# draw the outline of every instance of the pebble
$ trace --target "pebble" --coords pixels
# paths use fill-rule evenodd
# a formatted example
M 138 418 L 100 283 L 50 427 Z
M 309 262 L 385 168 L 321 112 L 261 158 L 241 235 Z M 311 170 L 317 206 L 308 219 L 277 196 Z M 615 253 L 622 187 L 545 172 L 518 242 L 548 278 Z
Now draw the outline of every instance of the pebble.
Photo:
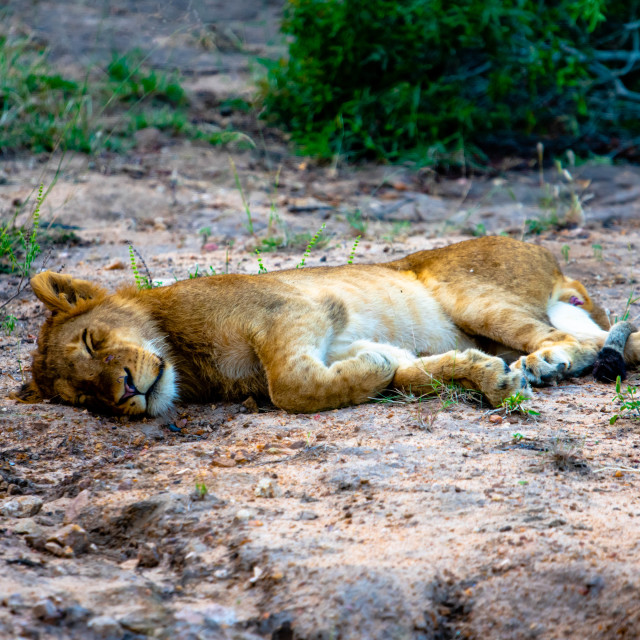
M 37 535 L 43 532 L 41 528 L 32 518 L 22 518 L 15 524 L 13 528 L 13 532 L 20 535 Z
M 79 622 L 83 621 L 90 617 L 91 611 L 88 609 L 77 604 L 70 606 L 66 608 L 64 612 L 65 622 L 73 624 Z
M 238 510 L 235 515 L 234 520 L 238 522 L 247 522 L 254 516 L 251 510 L 243 508 Z
M 16 593 L 9 596 L 3 600 L 3 604 L 9 608 L 12 613 L 18 613 L 22 609 L 23 609 L 27 606 L 22 595 L 18 593 Z
M 281 495 L 281 490 L 277 483 L 274 479 L 270 478 L 261 478 L 258 482 L 255 488 L 254 493 L 256 497 L 271 498 L 277 497 Z
M 49 552 L 58 557 L 67 558 L 72 558 L 74 553 L 73 550 L 70 546 L 62 546 L 57 543 L 53 542 L 46 542 L 44 545 L 44 549 Z
M 52 622 L 62 617 L 62 613 L 58 608 L 49 598 L 38 601 L 32 608 L 32 612 L 35 617 L 45 622 Z
M 143 568 L 150 568 L 158 566 L 162 558 L 161 554 L 157 548 L 157 544 L 146 542 L 140 545 L 138 549 L 137 562 L 137 566 Z
M 43 502 L 39 497 L 30 495 L 18 496 L 7 499 L 0 505 L 0 514 L 9 517 L 14 517 L 21 518 L 34 516 L 39 512 L 42 506 Z
M 503 422 L 503 418 L 501 416 L 494 414 L 489 417 L 489 422 L 496 424 L 502 423 Z
M 84 489 L 79 493 L 67 507 L 65 510 L 64 519 L 64 524 L 70 524 L 77 520 L 81 513 L 90 503 L 91 493 L 88 489 Z
M 87 625 L 94 635 L 101 640 L 120 640 L 124 634 L 123 629 L 119 623 L 114 618 L 104 615 L 92 618 Z
M 225 458 L 218 456 L 213 456 L 210 462 L 211 466 L 219 467 L 228 468 L 236 466 L 236 461 L 230 458 Z
M 132 489 L 133 485 L 133 482 L 131 478 L 126 478 L 120 482 L 118 486 L 118 490 L 122 491 L 126 491 Z
M 71 555 L 76 554 L 80 554 L 86 552 L 89 546 L 89 541 L 87 533 L 83 528 L 76 524 L 68 524 L 57 531 L 47 538 L 45 548 L 56 555 L 67 557 L 69 556 L 68 549 L 71 549 Z M 59 549 L 54 549 L 56 544 Z

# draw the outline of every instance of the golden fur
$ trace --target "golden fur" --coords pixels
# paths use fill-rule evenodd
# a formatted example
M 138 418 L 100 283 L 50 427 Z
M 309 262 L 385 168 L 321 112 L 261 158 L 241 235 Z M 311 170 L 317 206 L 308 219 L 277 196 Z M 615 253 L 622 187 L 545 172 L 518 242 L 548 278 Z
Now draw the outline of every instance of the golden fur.
M 482 392 L 494 406 L 518 391 L 529 394 L 529 383 L 539 385 L 581 373 L 592 365 L 607 336 L 608 320 L 580 283 L 563 276 L 554 257 L 546 249 L 504 237 L 486 237 L 416 254 L 385 264 L 297 269 L 258 275 L 222 275 L 184 281 L 151 290 L 124 289 L 110 295 L 96 284 L 47 271 L 32 278 L 32 290 L 51 312 L 41 330 L 32 366 L 33 378 L 16 396 L 26 402 L 46 398 L 119 414 L 164 414 L 177 402 L 268 397 L 277 406 L 290 412 L 312 412 L 363 403 L 388 387 L 426 393 L 441 382 L 454 380 Z M 635 332 L 626 343 L 625 358 L 630 364 L 640 360 L 640 336 Z M 503 359 L 481 352 L 479 348 L 503 355 L 510 351 L 517 358 L 509 367 Z

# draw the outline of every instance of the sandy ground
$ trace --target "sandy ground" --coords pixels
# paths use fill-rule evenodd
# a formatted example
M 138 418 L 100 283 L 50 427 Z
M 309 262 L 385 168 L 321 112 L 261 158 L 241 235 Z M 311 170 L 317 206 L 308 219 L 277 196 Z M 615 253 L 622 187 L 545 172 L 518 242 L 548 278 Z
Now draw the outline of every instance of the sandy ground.
M 9 308 L 19 319 L 15 333 L 0 338 L 0 537 L 0 638 L 324 639 L 397 638 L 640 638 L 639 426 L 630 420 L 608 421 L 616 411 L 613 388 L 585 377 L 538 391 L 530 405 L 539 416 L 493 414 L 471 402 L 383 402 L 313 415 L 290 415 L 272 408 L 255 413 L 241 405 L 185 405 L 174 422 L 116 420 L 53 404 L 19 405 L 6 397 L 29 372 L 29 353 L 44 315 L 28 291 Z M 614 316 L 623 314 L 629 294 L 637 289 L 640 210 L 640 169 L 593 163 L 571 169 L 573 184 L 548 169 L 542 185 L 535 169 L 445 180 L 429 172 L 393 167 L 320 167 L 275 145 L 245 153 L 176 142 L 151 132 L 130 155 L 92 159 L 68 154 L 42 212 L 48 267 L 95 280 L 110 288 L 132 282 L 127 242 L 131 241 L 144 257 L 155 280 L 169 283 L 199 271 L 257 273 L 256 245 L 268 271 L 297 265 L 309 239 L 324 223 L 323 240 L 312 249 L 307 265 L 345 263 L 360 233 L 355 262 L 376 262 L 469 237 L 470 232 L 524 234 L 525 220 L 564 216 L 572 189 L 584 204 L 584 220 L 569 230 L 551 226 L 525 239 L 550 247 L 569 274 L 580 279 Z M 1 163 L 0 214 L 4 219 L 42 183 L 52 183 L 60 157 L 11 159 Z M 232 155 L 251 213 L 253 233 L 229 163 Z M 0 298 L 11 296 L 17 278 L 1 275 Z M 34 12 L 51 5 L 33 2 Z

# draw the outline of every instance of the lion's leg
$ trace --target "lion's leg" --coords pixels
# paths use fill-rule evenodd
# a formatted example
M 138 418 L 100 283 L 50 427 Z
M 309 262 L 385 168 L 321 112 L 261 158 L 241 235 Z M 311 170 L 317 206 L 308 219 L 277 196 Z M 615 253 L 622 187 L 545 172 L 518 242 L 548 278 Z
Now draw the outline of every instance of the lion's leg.
M 413 363 L 400 365 L 396 371 L 390 386 L 414 393 L 428 393 L 437 392 L 442 382 L 455 381 L 468 388 L 476 389 L 484 394 L 493 406 L 497 406 L 507 397 L 519 392 L 529 397 L 530 390 L 521 372 L 512 371 L 502 359 L 485 354 L 475 349 L 468 349 L 461 352 L 451 351 L 444 354 L 416 359 Z
M 270 363 L 266 368 L 270 398 L 275 405 L 289 412 L 305 413 L 332 409 L 366 402 L 388 386 L 398 365 L 398 361 L 392 352 L 382 349 L 359 350 L 356 355 L 338 360 L 328 365 L 314 355 L 307 353 L 298 354 L 295 358 L 289 358 Z
M 624 351 L 624 360 L 629 365 L 636 365 L 640 364 L 640 331 L 636 331 L 629 336 Z

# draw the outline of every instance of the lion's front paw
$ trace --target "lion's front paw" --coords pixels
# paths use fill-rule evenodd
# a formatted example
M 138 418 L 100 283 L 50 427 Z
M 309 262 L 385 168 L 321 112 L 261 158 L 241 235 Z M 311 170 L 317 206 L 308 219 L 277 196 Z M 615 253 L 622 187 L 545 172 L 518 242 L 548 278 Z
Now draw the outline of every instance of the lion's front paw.
M 520 371 L 513 371 L 503 364 L 501 372 L 497 373 L 489 385 L 484 385 L 483 392 L 493 407 L 498 407 L 508 397 L 519 393 L 526 398 L 531 398 L 533 394 L 527 379 Z
M 523 356 L 514 362 L 511 366 L 512 371 L 519 371 L 532 386 L 544 386 L 552 384 L 567 377 L 572 366 L 571 360 L 565 349 L 561 348 L 551 348 L 541 350 L 527 356 Z
M 499 406 L 506 398 L 515 394 L 519 393 L 528 398 L 532 395 L 531 389 L 526 378 L 521 371 L 510 369 L 508 365 L 500 358 L 483 355 L 482 372 L 480 387 L 482 392 L 494 407 Z

